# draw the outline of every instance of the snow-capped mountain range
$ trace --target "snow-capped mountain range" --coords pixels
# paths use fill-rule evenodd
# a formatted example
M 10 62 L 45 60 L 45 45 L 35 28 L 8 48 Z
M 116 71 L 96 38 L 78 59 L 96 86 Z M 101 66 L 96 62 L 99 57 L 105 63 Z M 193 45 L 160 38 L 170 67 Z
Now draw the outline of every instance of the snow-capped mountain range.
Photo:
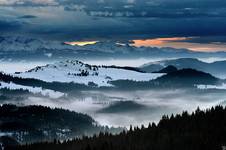
M 61 42 L 58 42 L 54 41 L 50 42 L 39 39 L 32 38 L 20 37 L 4 37 L 0 36 L 0 50 L 3 51 L 23 51 L 34 52 L 43 49 L 60 49 L 73 49 L 73 47 L 65 44 Z
M 33 38 L 21 37 L 6 37 L 0 36 L 0 57 L 2 61 L 10 60 L 14 61 L 21 60 L 27 60 L 31 61 L 40 60 L 52 60 L 56 61 L 68 59 L 77 59 L 82 60 L 89 59 L 100 59 L 115 58 L 119 59 L 120 58 L 124 59 L 133 58 L 164 58 L 187 57 L 226 57 L 226 53 L 224 52 L 209 53 L 199 52 L 195 52 L 185 49 L 176 49 L 167 47 L 163 48 L 149 47 L 136 47 L 131 45 L 127 43 L 119 43 L 116 41 L 101 41 L 94 44 L 87 45 L 83 46 L 79 46 L 75 45 L 76 46 L 69 45 L 64 42 L 54 41 L 47 41 Z
M 87 64 L 84 63 L 76 60 L 66 60 L 68 61 L 53 63 L 55 64 L 49 64 L 45 66 L 39 66 L 33 69 L 20 73 L 15 73 L 14 76 L 16 76 L 24 78 L 30 78 L 39 79 L 43 81 L 50 82 L 68 82 L 66 83 L 72 82 L 76 83 L 85 84 L 87 85 L 93 83 L 97 85 L 98 86 L 110 86 L 112 85 L 108 82 L 110 81 L 119 80 L 125 80 L 144 81 L 148 81 L 156 78 L 163 75 L 164 74 L 158 73 L 144 73 L 132 70 L 114 67 L 100 66 L 95 66 Z
M 50 41 L 46 41 L 39 39 L 23 37 L 9 37 L 11 36 L 6 37 L 0 36 L 0 50 L 3 51 L 22 51 L 33 52 L 43 50 L 72 50 L 76 51 L 83 50 L 87 50 L 92 52 L 115 53 L 122 53 L 127 54 L 130 52 L 134 52 L 138 51 L 139 52 L 143 52 L 147 51 L 151 49 L 153 53 L 159 52 L 157 51 L 160 50 L 163 52 L 170 52 L 174 53 L 187 52 L 189 51 L 185 49 L 183 49 L 166 48 L 162 49 L 146 47 L 138 47 L 132 46 L 127 43 L 126 44 L 117 42 L 115 41 L 101 41 L 97 42 L 94 44 L 89 44 L 82 46 L 74 45 L 70 45 L 66 43 L 68 42 Z

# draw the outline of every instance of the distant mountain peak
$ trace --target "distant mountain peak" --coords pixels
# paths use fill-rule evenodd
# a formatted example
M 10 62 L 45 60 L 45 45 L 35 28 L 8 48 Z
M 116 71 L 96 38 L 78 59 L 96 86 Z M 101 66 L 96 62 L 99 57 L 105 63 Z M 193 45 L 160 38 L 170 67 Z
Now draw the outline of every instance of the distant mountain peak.
M 177 59 L 170 59 L 159 61 L 148 63 L 143 65 L 139 67 L 141 71 L 150 72 L 156 72 L 161 70 L 167 67 L 168 66 L 173 66 L 177 68 L 178 69 L 183 69 L 190 68 L 198 70 L 209 73 L 219 78 L 223 78 L 222 79 L 226 78 L 226 72 L 225 68 L 226 64 L 226 61 L 218 61 L 210 63 L 202 61 L 196 58 L 179 58 Z
M 217 78 L 208 73 L 204 72 L 189 68 L 185 68 L 187 69 L 183 69 L 173 72 L 171 72 L 156 79 L 156 81 L 158 81 L 162 83 L 171 83 L 173 85 L 179 84 L 180 85 L 185 85 L 189 84 L 193 85 L 202 84 L 217 84 L 220 80 Z
M 152 72 L 155 73 L 169 73 L 174 72 L 179 70 L 175 67 L 176 66 L 170 65 L 158 71 Z

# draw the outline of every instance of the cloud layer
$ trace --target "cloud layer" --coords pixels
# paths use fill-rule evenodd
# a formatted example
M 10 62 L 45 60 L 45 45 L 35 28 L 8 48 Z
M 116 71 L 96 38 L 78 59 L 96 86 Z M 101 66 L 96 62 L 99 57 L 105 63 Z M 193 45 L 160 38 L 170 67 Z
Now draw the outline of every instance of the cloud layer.
M 35 36 L 40 36 L 52 39 L 52 38 L 65 40 L 76 39 L 86 39 L 95 38 L 102 39 L 111 38 L 126 39 L 141 38 L 187 36 L 199 36 L 206 37 L 213 36 L 222 37 L 226 36 L 226 0 L 142 0 L 0 0 L 0 33 L 4 34 L 8 34 L 13 31 L 14 34 L 23 34 Z
M 53 5 L 57 5 L 57 2 L 54 0 L 0 0 L 0 5 L 5 6 L 42 6 Z
M 65 10 L 72 11 L 79 11 L 83 10 L 90 15 L 94 16 L 115 17 L 156 17 L 169 18 L 192 17 L 199 17 L 203 16 L 208 17 L 225 17 L 226 7 L 226 1 L 224 0 L 170 0 L 172 1 L 164 0 L 75 0 L 16 0 L 0 0 L 0 5 L 5 6 L 33 6 L 31 7 L 38 6 L 61 6 L 65 7 Z

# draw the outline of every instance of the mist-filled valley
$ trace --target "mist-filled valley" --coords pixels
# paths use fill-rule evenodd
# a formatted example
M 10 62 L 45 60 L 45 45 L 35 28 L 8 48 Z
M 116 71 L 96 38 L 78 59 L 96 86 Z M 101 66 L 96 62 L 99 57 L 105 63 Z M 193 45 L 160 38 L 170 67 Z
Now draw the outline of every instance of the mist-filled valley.
M 58 84 L 51 86 L 51 82 L 54 82 L 54 79 L 47 85 L 41 83 L 36 85 L 28 82 L 9 80 L 8 82 L 2 81 L 1 84 L 1 104 L 15 104 L 19 106 L 36 105 L 48 106 L 52 108 L 61 108 L 90 115 L 94 119 L 101 125 L 120 127 L 139 126 L 143 124 L 147 126 L 149 122 L 157 122 L 161 119 L 162 115 L 168 114 L 169 115 L 179 113 L 185 110 L 192 112 L 198 107 L 202 109 L 210 108 L 210 107 L 225 103 L 225 94 L 226 96 L 223 77 L 220 84 L 213 85 L 212 80 L 210 83 L 208 78 L 202 82 L 192 81 L 194 85 L 189 85 L 183 86 L 189 78 L 183 78 L 180 80 L 170 83 L 166 83 L 164 80 L 164 86 L 160 86 L 159 84 L 163 84 L 163 81 L 155 85 L 155 83 L 149 83 L 149 80 L 156 80 L 167 73 L 159 73 L 159 75 L 155 77 L 144 79 L 147 78 L 141 74 L 147 74 L 146 72 L 141 72 L 130 77 L 126 74 L 125 76 L 128 76 L 128 83 L 126 83 L 126 78 L 119 79 L 121 77 L 111 77 L 111 71 L 108 76 L 106 71 L 104 76 L 111 80 L 103 81 L 99 81 L 95 82 L 95 78 L 89 80 L 94 80 L 92 86 L 90 81 L 86 81 L 80 85 L 75 85 L 74 89 L 72 84 L 67 88 L 72 80 L 60 79 L 63 82 L 69 82 L 64 84 Z M 1 67 L 2 71 L 7 74 L 9 73 L 16 77 L 18 75 L 23 78 L 23 75 L 13 73 L 25 72 L 39 66 L 46 66 L 46 64 L 53 64 L 58 62 L 51 61 L 47 62 L 22 62 L 18 63 L 14 62 L 4 62 L 3 60 Z M 134 60 L 135 64 L 130 66 L 132 69 L 147 66 L 147 64 L 154 64 L 161 63 L 167 59 L 162 59 L 153 60 L 143 59 Z M 106 61 L 102 60 L 102 65 L 110 66 L 115 64 L 115 66 L 128 66 L 132 60 L 122 60 Z M 177 59 L 168 59 L 173 61 L 177 60 L 178 65 L 184 64 L 185 68 L 192 68 L 188 65 L 193 63 L 196 59 L 183 58 L 183 60 Z M 207 59 L 200 59 L 199 62 L 212 63 L 218 61 L 222 61 L 222 59 L 212 58 Z M 41 74 L 45 76 L 51 76 L 52 72 L 44 72 L 42 68 Z M 84 80 L 89 76 L 78 76 L 79 80 Z M 98 66 L 100 62 L 89 60 Z M 162 69 L 160 66 L 160 68 L 152 67 L 157 71 Z M 32 78 L 32 76 L 26 76 L 24 73 L 24 78 Z M 49 79 L 38 78 L 44 80 L 48 82 Z M 117 78 L 112 83 L 111 78 Z M 176 85 L 178 81 L 181 85 Z M 58 87 L 66 86 L 62 88 L 57 88 Z M 167 65 L 171 65 L 170 61 Z M 39 71 L 37 68 L 35 72 Z M 37 78 L 39 75 L 33 77 Z M 100 77 L 100 72 L 98 72 Z M 171 80 L 170 78 L 166 80 Z
M 194 111 L 198 106 L 202 109 L 210 108 L 210 107 L 222 104 L 225 102 L 225 91 L 217 91 L 199 90 L 201 91 L 175 89 L 175 90 L 160 91 L 152 90 L 130 91 L 104 91 L 104 95 L 102 91 L 83 91 L 74 97 L 64 97 L 56 99 L 51 98 L 47 97 L 40 97 L 35 95 L 31 96 L 26 95 L 24 99 L 20 100 L 7 100 L 2 103 L 10 103 L 19 105 L 37 105 L 41 104 L 44 106 L 48 106 L 52 108 L 62 108 L 70 110 L 87 114 L 92 117 L 102 125 L 105 125 L 117 127 L 119 126 L 124 127 L 124 126 L 129 127 L 130 125 L 139 126 L 142 124 L 148 125 L 148 123 L 153 121 L 158 122 L 162 115 L 166 114 L 170 115 L 173 114 L 180 113 L 184 110 L 188 110 L 190 112 Z
M 226 105 L 226 80 L 225 82 L 226 73 L 224 69 L 226 62 L 223 58 L 210 58 L 164 58 L 148 59 L 144 58 L 135 60 L 124 59 L 95 61 L 97 60 L 81 61 L 76 59 L 40 61 L 22 61 L 18 62 L 10 61 L 2 61 L 0 77 L 0 101 L 1 105 L 0 109 L 1 129 L 0 139 L 2 146 L 8 149 L 23 147 L 25 143 L 50 142 L 62 141 L 75 142 L 71 139 L 78 138 L 86 139 L 84 136 L 96 138 L 98 134 L 104 133 L 117 136 L 122 135 L 126 132 L 131 132 L 131 127 L 139 127 L 143 130 L 161 124 L 162 120 L 167 119 L 163 116 L 179 116 L 175 114 L 193 113 L 199 110 L 206 110 L 214 107 Z M 134 132 L 138 129 L 134 128 Z

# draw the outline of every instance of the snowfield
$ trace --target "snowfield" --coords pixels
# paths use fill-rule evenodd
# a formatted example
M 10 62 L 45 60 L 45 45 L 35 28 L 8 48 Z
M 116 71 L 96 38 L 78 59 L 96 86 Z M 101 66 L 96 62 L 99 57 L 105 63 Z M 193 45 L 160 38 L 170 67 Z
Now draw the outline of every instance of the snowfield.
M 195 86 L 199 89 L 215 89 L 222 90 L 226 89 L 226 85 L 224 82 L 223 84 L 218 86 L 214 85 L 197 85 Z
M 44 89 L 37 87 L 24 86 L 16 84 L 9 82 L 11 83 L 0 82 L 0 89 L 6 88 L 8 89 L 15 90 L 19 89 L 18 90 L 20 89 L 27 90 L 32 93 L 36 94 L 40 94 L 44 96 L 47 96 L 51 98 L 59 98 L 65 95 L 64 93 L 59 92 L 51 90 Z
M 94 66 L 82 63 L 83 62 L 77 61 L 68 60 L 64 62 L 58 62 L 54 64 L 49 64 L 45 66 L 37 67 L 28 71 L 20 73 L 14 74 L 14 76 L 22 77 L 23 78 L 30 78 L 39 79 L 48 82 L 72 82 L 77 83 L 84 84 L 88 85 L 91 81 L 92 82 L 99 86 L 113 86 L 108 81 L 121 80 L 147 81 L 152 80 L 163 75 L 164 74 L 156 73 L 143 73 L 131 70 L 129 70 L 118 68 L 114 68 L 102 66 Z

